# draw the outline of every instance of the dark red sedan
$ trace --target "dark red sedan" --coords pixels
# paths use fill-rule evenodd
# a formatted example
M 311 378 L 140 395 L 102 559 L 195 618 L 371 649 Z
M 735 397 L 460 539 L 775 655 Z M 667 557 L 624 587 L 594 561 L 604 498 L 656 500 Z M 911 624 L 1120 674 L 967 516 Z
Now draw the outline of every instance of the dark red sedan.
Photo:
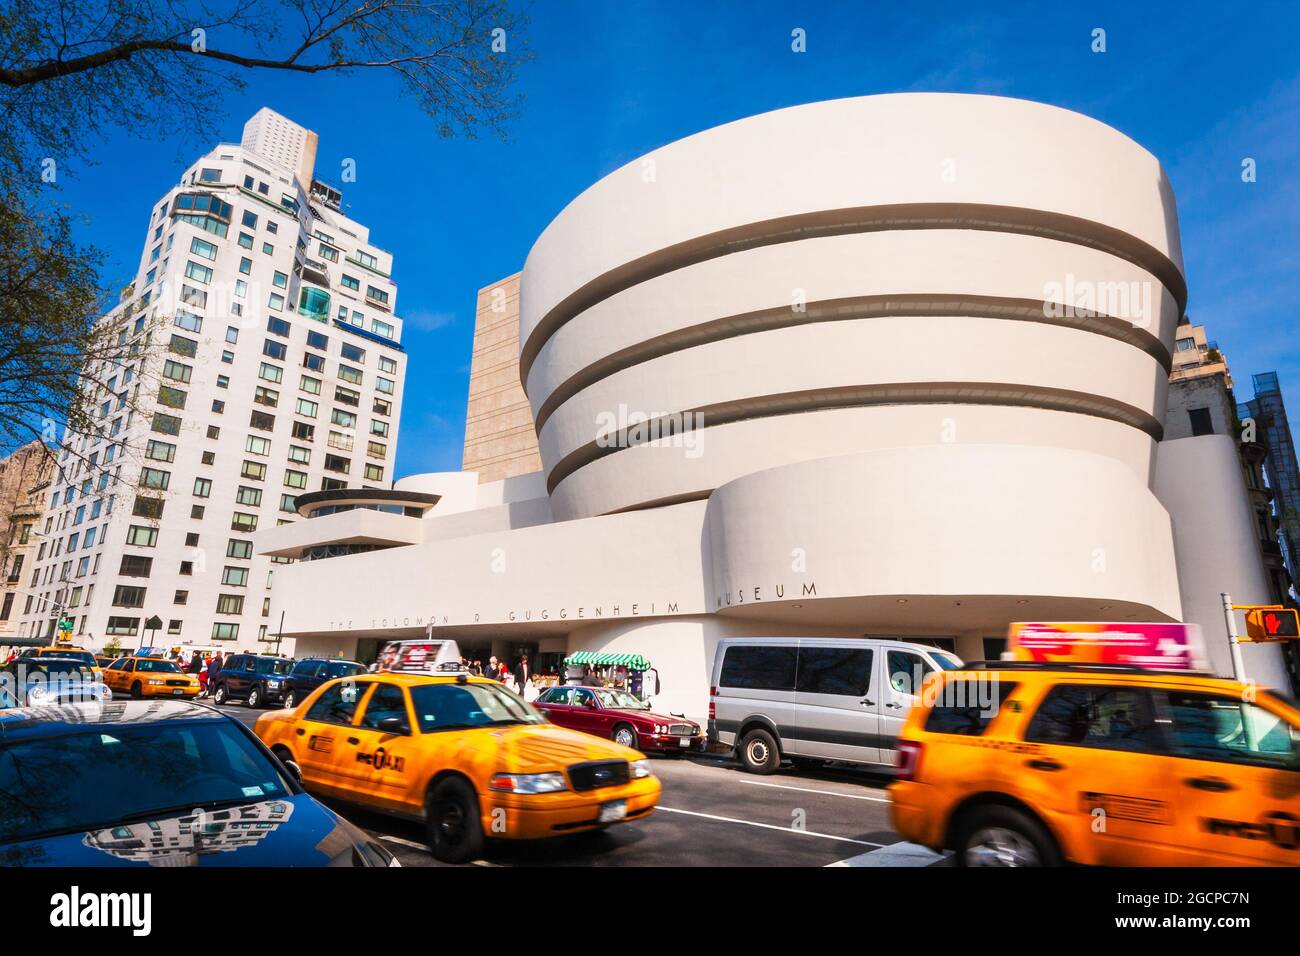
M 593 734 L 645 752 L 679 753 L 705 751 L 706 738 L 698 724 L 685 718 L 666 716 L 651 712 L 646 703 L 629 693 L 615 689 L 569 686 L 559 686 L 547 690 L 535 702 L 535 706 L 546 714 L 551 721 L 560 726 Z

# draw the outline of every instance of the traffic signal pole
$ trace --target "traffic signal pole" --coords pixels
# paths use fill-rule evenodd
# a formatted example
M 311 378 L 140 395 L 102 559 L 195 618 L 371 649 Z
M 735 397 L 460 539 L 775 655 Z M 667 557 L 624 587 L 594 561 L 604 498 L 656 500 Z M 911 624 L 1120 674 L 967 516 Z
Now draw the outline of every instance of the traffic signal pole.
M 1236 624 L 1234 607 L 1230 594 L 1222 591 L 1221 595 L 1224 611 L 1233 669 L 1233 678 L 1240 681 L 1245 679 L 1244 668 Z

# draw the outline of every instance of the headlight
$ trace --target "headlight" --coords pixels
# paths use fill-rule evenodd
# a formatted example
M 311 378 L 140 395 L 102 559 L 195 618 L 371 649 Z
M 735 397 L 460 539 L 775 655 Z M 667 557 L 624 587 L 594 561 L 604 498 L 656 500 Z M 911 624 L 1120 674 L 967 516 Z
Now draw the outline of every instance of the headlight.
M 556 772 L 534 774 L 518 774 L 500 773 L 493 776 L 490 781 L 489 788 L 498 791 L 526 794 L 536 794 L 560 791 L 567 789 L 563 774 Z
M 642 759 L 630 762 L 631 773 L 632 779 L 640 779 L 653 776 L 650 768 L 648 759 Z
M 281 679 L 269 679 L 266 684 L 270 687 L 278 687 L 281 683 Z
M 161 679 L 150 679 L 146 682 L 150 685 L 165 685 L 165 680 Z

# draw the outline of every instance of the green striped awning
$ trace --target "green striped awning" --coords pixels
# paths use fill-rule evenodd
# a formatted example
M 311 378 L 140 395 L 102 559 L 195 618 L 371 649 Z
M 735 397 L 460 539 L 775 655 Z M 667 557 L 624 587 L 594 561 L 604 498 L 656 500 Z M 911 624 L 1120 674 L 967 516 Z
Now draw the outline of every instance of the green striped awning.
M 565 664 L 604 666 L 625 666 L 632 670 L 644 671 L 650 668 L 650 662 L 640 654 L 616 653 L 608 653 L 588 651 L 577 651 L 565 658 Z

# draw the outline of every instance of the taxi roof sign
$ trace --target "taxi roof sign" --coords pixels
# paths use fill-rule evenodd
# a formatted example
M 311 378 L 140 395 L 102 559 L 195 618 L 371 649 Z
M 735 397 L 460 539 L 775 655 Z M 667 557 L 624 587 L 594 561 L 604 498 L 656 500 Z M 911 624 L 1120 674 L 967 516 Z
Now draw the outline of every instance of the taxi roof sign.
M 1253 608 L 1245 613 L 1247 639 L 1252 642 L 1268 642 L 1292 639 L 1300 636 L 1300 620 L 1295 609 L 1285 608 Z
M 1199 625 L 1168 622 L 1017 622 L 1009 626 L 1007 651 L 1009 660 L 1054 663 L 1128 665 L 1147 669 L 1171 671 L 1209 671 L 1208 659 Z

